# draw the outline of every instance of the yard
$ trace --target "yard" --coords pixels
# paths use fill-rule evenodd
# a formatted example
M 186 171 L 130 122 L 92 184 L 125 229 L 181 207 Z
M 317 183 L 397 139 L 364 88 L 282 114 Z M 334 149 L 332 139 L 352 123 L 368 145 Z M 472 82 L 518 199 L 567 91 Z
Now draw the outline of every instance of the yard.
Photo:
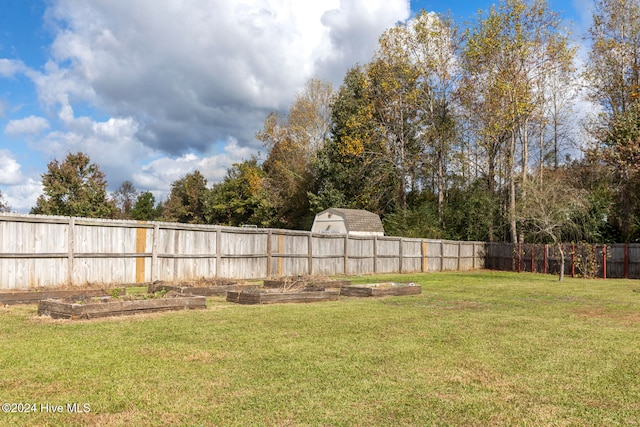
M 414 282 L 423 286 L 421 295 L 378 298 L 342 298 L 336 302 L 250 306 L 227 303 L 223 297 L 208 298 L 208 309 L 82 321 L 56 320 L 36 316 L 36 305 L 0 306 L 0 425 L 32 426 L 85 425 L 117 426 L 198 425 L 340 426 L 401 425 L 640 425 L 640 281 L 567 279 L 560 284 L 554 276 L 481 271 L 465 273 L 437 273 L 353 278 L 355 283 L 379 281 Z

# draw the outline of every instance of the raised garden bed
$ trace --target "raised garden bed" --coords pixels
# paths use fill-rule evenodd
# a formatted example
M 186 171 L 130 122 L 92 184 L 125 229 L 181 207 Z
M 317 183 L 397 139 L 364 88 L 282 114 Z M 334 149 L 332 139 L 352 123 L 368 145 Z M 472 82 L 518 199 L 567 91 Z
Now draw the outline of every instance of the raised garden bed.
M 117 292 L 118 296 L 127 293 L 125 288 L 108 290 L 102 289 L 84 289 L 50 290 L 9 291 L 4 291 L 0 292 L 0 305 L 4 304 L 8 305 L 17 304 L 27 304 L 36 303 L 42 300 L 49 299 L 67 299 L 82 300 L 95 297 L 99 297 L 112 295 L 113 292 Z
M 148 289 L 149 294 L 162 291 L 173 292 L 183 295 L 214 296 L 225 296 L 228 291 L 239 291 L 249 289 L 254 289 L 259 287 L 258 285 L 244 284 L 231 281 L 225 281 L 216 280 L 212 281 L 200 281 L 196 283 L 192 283 L 170 284 L 165 282 L 159 281 L 149 284 Z
M 38 311 L 39 316 L 49 316 L 56 319 L 87 319 L 114 316 L 132 315 L 142 313 L 146 313 L 190 309 L 199 309 L 206 308 L 206 298 L 202 296 L 176 296 L 161 298 L 129 300 L 114 299 L 107 297 L 82 303 L 73 301 L 51 300 L 43 300 L 39 302 Z
M 299 276 L 297 277 L 287 277 L 276 279 L 263 281 L 265 288 L 282 289 L 286 290 L 289 289 L 303 289 L 313 291 L 319 291 L 331 289 L 339 289 L 343 286 L 349 285 L 351 282 L 347 280 L 333 280 L 328 278 L 318 277 Z
M 285 291 L 277 289 L 252 289 L 254 290 L 234 291 L 228 291 L 226 301 L 242 304 L 264 304 L 287 303 L 303 303 L 327 301 L 335 301 L 339 300 L 340 290 L 324 290 L 320 291 L 306 290 L 299 290 Z
M 406 284 L 400 283 L 389 282 L 387 283 L 380 283 L 343 286 L 340 291 L 340 294 L 344 296 L 363 297 L 399 296 L 404 295 L 413 295 L 420 294 L 422 290 L 422 287 L 413 283 Z

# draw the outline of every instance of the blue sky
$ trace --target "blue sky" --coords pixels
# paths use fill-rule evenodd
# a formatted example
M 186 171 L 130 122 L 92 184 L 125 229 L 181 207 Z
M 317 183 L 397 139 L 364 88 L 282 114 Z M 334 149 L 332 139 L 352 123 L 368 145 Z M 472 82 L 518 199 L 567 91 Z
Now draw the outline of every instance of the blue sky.
M 369 60 L 381 32 L 421 9 L 439 12 L 450 11 L 459 23 L 490 7 L 494 1 L 325 0 L 321 2 L 290 0 L 199 0 L 158 2 L 154 0 L 0 0 L 0 190 L 13 211 L 28 212 L 42 192 L 41 177 L 50 161 L 81 150 L 103 169 L 112 192 L 125 180 L 131 180 L 139 191 L 153 191 L 158 199 L 165 197 L 173 181 L 198 168 L 211 183 L 222 179 L 231 164 L 265 151 L 255 137 L 269 111 L 285 111 L 308 78 L 316 77 L 331 82 L 338 87 L 347 68 Z M 551 9 L 561 12 L 578 36 L 588 27 L 590 0 L 550 0 Z

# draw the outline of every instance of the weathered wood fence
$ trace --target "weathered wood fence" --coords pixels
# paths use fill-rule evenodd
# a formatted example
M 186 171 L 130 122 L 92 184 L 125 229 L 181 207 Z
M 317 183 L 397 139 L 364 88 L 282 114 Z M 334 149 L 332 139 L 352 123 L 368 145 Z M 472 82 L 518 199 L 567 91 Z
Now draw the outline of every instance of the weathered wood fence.
M 470 270 L 484 267 L 485 244 L 480 242 L 462 242 L 394 237 L 352 236 L 272 229 L 255 229 L 156 222 L 142 222 L 31 215 L 0 214 L 0 289 L 20 289 L 68 285 L 145 283 L 157 280 L 173 281 L 217 277 L 221 278 L 254 279 L 301 275 L 357 275 L 361 274 L 455 270 Z
M 581 276 L 586 275 L 603 278 L 640 278 L 640 244 L 564 244 L 563 249 L 565 256 L 565 275 L 572 276 Z M 486 269 L 525 272 L 533 272 L 555 274 L 560 273 L 560 253 L 554 245 L 534 244 L 486 243 Z

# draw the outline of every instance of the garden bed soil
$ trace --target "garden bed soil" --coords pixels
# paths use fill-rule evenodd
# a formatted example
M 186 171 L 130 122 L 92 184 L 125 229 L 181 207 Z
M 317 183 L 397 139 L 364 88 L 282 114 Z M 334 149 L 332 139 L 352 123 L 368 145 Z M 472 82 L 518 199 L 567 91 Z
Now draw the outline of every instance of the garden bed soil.
M 113 290 L 105 289 L 76 289 L 54 290 L 44 290 L 0 291 L 0 305 L 25 304 L 37 303 L 42 300 L 51 299 L 66 299 L 83 300 L 95 297 L 109 296 L 113 291 L 117 291 L 118 295 L 122 295 L 126 293 L 126 288 L 118 288 Z
M 301 290 L 285 291 L 278 289 L 251 289 L 253 290 L 235 291 L 228 291 L 226 301 L 242 304 L 264 304 L 287 303 L 305 303 L 327 301 L 335 301 L 339 300 L 340 290 L 323 290 L 319 291 L 307 290 Z
M 162 298 L 142 299 L 114 299 L 107 297 L 81 303 L 74 301 L 54 300 L 52 299 L 39 301 L 38 316 L 49 316 L 55 319 L 88 319 L 115 316 L 133 315 L 135 314 L 190 309 L 199 309 L 206 308 L 206 298 L 202 296 L 188 296 L 173 295 Z
M 258 288 L 259 286 L 254 284 L 240 283 L 232 281 L 220 280 L 205 280 L 197 282 L 189 283 L 172 284 L 167 282 L 157 281 L 149 284 L 148 289 L 149 294 L 161 291 L 174 292 L 183 295 L 212 296 L 225 296 L 228 291 L 241 291 L 241 290 Z
M 386 283 L 380 283 L 343 286 L 340 291 L 340 294 L 344 296 L 363 297 L 401 296 L 406 295 L 413 295 L 420 294 L 422 290 L 422 286 L 411 283 L 407 284 L 403 283 L 398 283 L 388 282 Z
M 311 291 L 319 291 L 331 289 L 339 289 L 343 286 L 351 284 L 351 282 L 347 280 L 335 280 L 324 277 L 299 276 L 297 277 L 285 277 L 277 279 L 263 281 L 265 288 L 286 289 L 297 289 L 295 290 L 303 289 Z

